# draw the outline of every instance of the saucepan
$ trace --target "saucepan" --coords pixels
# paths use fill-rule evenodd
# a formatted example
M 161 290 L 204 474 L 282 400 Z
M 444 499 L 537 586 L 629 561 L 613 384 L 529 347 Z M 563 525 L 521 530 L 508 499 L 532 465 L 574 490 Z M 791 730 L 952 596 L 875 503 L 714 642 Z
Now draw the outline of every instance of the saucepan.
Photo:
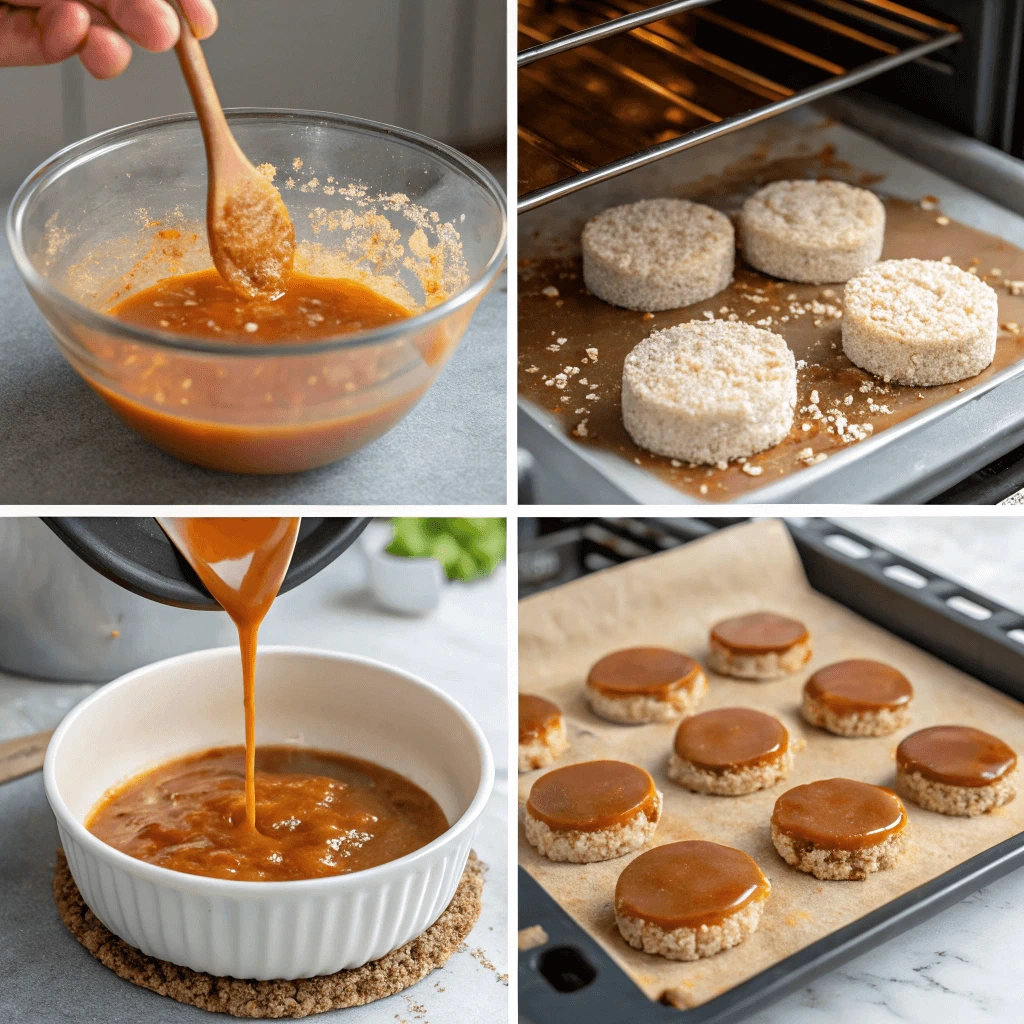
M 207 592 L 152 517 L 32 518 L 0 518 L 0 574 L 6 583 L 0 590 L 0 668 L 12 673 L 62 681 L 106 681 L 141 665 L 188 651 L 230 644 L 236 640 L 235 628 Z M 281 592 L 285 592 L 318 572 L 349 547 L 370 521 L 366 518 L 303 518 L 296 550 Z M 199 616 L 192 609 L 210 610 Z

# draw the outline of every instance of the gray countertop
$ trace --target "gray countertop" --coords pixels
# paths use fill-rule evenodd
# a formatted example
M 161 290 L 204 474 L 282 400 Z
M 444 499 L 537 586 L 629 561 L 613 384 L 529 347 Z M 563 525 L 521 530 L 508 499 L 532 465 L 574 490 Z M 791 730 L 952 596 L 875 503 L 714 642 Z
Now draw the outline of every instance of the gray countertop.
M 447 586 L 439 608 L 423 617 L 400 617 L 377 608 L 365 587 L 365 565 L 357 545 L 314 578 L 277 600 L 261 630 L 261 641 L 341 650 L 373 657 L 422 676 L 452 694 L 480 724 L 492 748 L 496 770 L 495 787 L 480 820 L 474 847 L 487 866 L 481 917 L 460 950 L 444 966 L 407 991 L 369 1005 L 316 1016 L 316 1021 L 369 1024 L 464 1024 L 468 1021 L 504 1021 L 508 1012 L 508 748 L 506 576 L 504 566 L 483 582 Z M 53 905 L 52 882 L 58 836 L 39 772 L 0 787 L 0 1021 L 33 1024 L 72 1021 L 82 1024 L 184 1024 L 216 1021 L 215 1017 L 126 983 L 93 959 L 64 928 Z M 94 689 L 94 685 L 29 681 L 0 673 L 0 740 L 55 726 L 65 712 Z
M 15 269 L 6 238 L 0 239 L 0 502 L 11 504 L 269 503 L 288 504 L 504 504 L 506 489 L 506 393 L 507 283 L 503 273 L 482 300 L 457 351 L 419 404 L 387 434 L 338 464 L 300 474 L 258 477 L 220 473 L 185 464 L 159 451 L 124 425 L 64 360 Z

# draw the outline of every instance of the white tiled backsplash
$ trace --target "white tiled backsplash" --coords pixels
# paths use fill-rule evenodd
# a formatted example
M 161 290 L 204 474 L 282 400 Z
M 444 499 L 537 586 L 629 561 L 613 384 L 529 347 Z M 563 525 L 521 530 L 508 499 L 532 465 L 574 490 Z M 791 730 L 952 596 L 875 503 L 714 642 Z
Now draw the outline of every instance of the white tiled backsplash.
M 505 0 L 217 0 L 221 28 L 203 45 L 223 106 L 259 106 L 326 110 L 397 124 L 464 148 L 501 138 L 505 123 Z M 31 170 L 61 146 L 104 129 L 142 119 L 192 109 L 174 54 L 151 54 L 136 48 L 130 68 L 117 79 L 97 83 L 74 60 L 59 68 L 0 69 L 0 194 L 9 194 Z

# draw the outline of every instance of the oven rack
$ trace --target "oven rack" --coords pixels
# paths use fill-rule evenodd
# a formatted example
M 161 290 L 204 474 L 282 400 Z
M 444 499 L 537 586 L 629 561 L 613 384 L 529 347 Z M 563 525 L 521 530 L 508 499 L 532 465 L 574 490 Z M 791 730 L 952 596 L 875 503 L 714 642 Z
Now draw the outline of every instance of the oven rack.
M 518 210 L 521 214 L 579 190 L 850 87 L 909 62 L 926 63 L 939 74 L 952 74 L 952 66 L 926 57 L 963 39 L 959 27 L 888 0 L 679 0 L 647 6 L 632 0 L 520 0 L 519 35 L 524 47 L 518 54 L 520 176 Z

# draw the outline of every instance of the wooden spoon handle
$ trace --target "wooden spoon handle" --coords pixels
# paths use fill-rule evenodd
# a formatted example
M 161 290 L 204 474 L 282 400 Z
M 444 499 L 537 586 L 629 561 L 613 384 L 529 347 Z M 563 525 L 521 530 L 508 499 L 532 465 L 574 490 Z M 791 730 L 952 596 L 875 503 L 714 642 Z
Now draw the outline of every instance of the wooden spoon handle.
M 49 740 L 55 730 L 49 730 L 0 743 L 0 784 L 42 769 L 45 754 Z
M 213 163 L 216 155 L 230 154 L 233 159 L 240 157 L 245 161 L 231 133 L 200 44 L 176 0 L 172 1 L 181 23 L 180 36 L 175 51 L 199 120 L 209 163 Z

